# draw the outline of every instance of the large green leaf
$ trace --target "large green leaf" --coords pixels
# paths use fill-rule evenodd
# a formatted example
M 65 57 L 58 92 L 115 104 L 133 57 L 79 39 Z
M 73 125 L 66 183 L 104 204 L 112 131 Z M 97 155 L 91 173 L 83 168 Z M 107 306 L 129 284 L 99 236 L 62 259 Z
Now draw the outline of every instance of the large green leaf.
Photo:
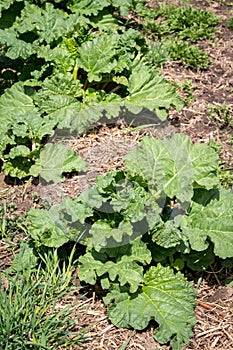
M 205 144 L 195 143 L 191 149 L 190 156 L 192 160 L 194 176 L 195 182 L 197 183 L 197 187 L 205 187 L 206 189 L 210 189 L 219 185 L 219 180 L 216 176 L 216 172 L 218 168 L 219 163 L 218 154 L 212 148 Z
M 117 63 L 116 59 L 114 57 L 116 53 L 115 48 L 119 37 L 113 34 L 111 35 L 97 36 L 91 41 L 84 42 L 79 49 L 79 55 L 77 59 L 77 66 L 84 69 L 88 74 L 88 79 L 90 82 L 95 81 L 101 81 L 103 73 L 109 73 L 116 67 Z
M 71 97 L 78 98 L 76 97 L 81 97 L 83 93 L 82 85 L 79 80 L 75 80 L 73 79 L 73 75 L 71 73 L 67 72 L 65 74 L 56 72 L 56 75 L 55 73 L 51 76 L 45 79 L 41 85 L 41 89 L 37 95 L 37 99 L 42 100 L 49 96 L 65 96 L 69 95 Z
M 87 16 L 94 15 L 96 16 L 100 11 L 104 9 L 104 7 L 109 6 L 111 2 L 110 0 L 83 0 L 79 1 L 74 1 L 72 5 L 70 6 L 69 6 L 71 10 L 76 12 L 80 14 L 87 15 Z
M 48 182 L 52 181 L 59 184 L 63 179 L 62 174 L 66 172 L 77 171 L 83 171 L 87 169 L 86 165 L 82 158 L 72 150 L 68 150 L 65 146 L 61 144 L 57 144 L 47 143 L 43 149 L 42 149 L 40 154 L 40 158 L 36 160 L 35 164 L 31 167 L 30 172 L 31 176 L 36 176 L 40 175 L 42 178 Z
M 75 99 L 75 98 L 71 96 L 57 95 L 51 95 L 46 98 L 41 100 L 39 107 L 40 107 L 41 112 L 45 111 L 48 115 L 48 117 L 56 122 L 58 127 L 61 128 L 70 128 L 71 124 L 71 121 L 76 117 L 80 110 L 80 102 Z
M 61 219 L 60 213 L 59 206 L 53 206 L 49 211 L 45 210 L 36 210 L 35 208 L 31 208 L 27 216 L 28 220 L 28 230 L 30 235 L 34 240 L 36 245 L 39 246 L 43 245 L 49 247 L 59 247 L 61 246 L 70 240 L 69 233 L 68 235 L 69 229 L 66 222 Z
M 187 246 L 187 239 L 184 234 L 180 231 L 179 222 L 179 220 L 176 220 L 178 218 L 175 218 L 175 220 L 168 220 L 168 221 L 162 223 L 153 229 L 151 233 L 152 235 L 152 240 L 161 247 L 167 248 L 179 246 L 182 243 L 184 249 L 184 242 L 185 242 Z
M 170 268 L 164 268 L 159 263 L 157 267 L 153 266 L 144 276 L 144 284 L 139 292 L 131 296 L 123 290 L 122 294 L 120 287 L 109 293 L 104 299 L 106 304 L 114 302 L 109 308 L 108 313 L 110 320 L 118 327 L 132 327 L 139 330 L 145 329 L 153 318 L 160 326 L 154 330 L 155 339 L 159 342 L 163 344 L 170 342 L 174 350 L 181 350 L 187 344 L 192 333 L 192 328 L 195 324 L 195 315 L 194 310 L 196 293 L 192 283 L 186 281 L 184 277 L 179 273 L 175 274 Z
M 172 86 L 165 81 L 158 71 L 149 67 L 145 65 L 140 61 L 136 61 L 131 74 L 129 78 L 129 83 L 128 87 L 129 95 L 126 99 L 125 102 L 126 107 L 131 111 L 135 113 L 139 112 L 144 108 L 154 111 L 161 120 L 165 120 L 167 116 L 167 110 L 172 106 L 179 110 L 182 108 L 183 104 Z
M 31 163 L 29 162 L 27 157 L 24 157 L 25 152 L 23 155 L 24 156 L 18 156 L 12 159 L 8 159 L 7 162 L 4 162 L 2 168 L 2 170 L 5 175 L 9 175 L 13 177 L 16 177 L 20 179 L 30 176 L 30 171 Z M 31 156 L 31 154 L 27 154 L 30 156 Z
M 115 263 L 110 261 L 107 262 L 104 266 L 104 271 L 108 272 L 109 276 L 109 279 L 114 282 L 118 276 L 119 284 L 122 286 L 126 284 L 129 284 L 130 288 L 130 292 L 133 293 L 137 291 L 139 284 L 143 282 L 143 267 L 134 262 L 132 262 L 130 257 L 124 256 L 121 260 Z
M 191 143 L 188 137 L 183 134 L 174 134 L 170 140 L 162 141 L 149 138 L 144 138 L 140 146 L 128 153 L 125 159 L 125 164 L 129 172 L 135 176 L 141 176 L 148 184 L 150 191 L 156 196 L 164 192 L 171 198 L 175 197 L 182 202 L 190 202 L 193 195 L 193 185 L 197 182 L 203 186 L 208 188 L 208 178 L 215 186 L 219 181 L 215 174 L 217 166 L 216 159 L 216 155 L 211 148 L 201 144 L 197 149 Z M 199 159 L 205 151 L 205 158 Z
M 38 6 L 33 4 L 26 2 L 25 6 L 21 13 L 20 17 L 16 19 L 14 26 L 15 30 L 21 33 L 33 32 L 37 34 L 38 38 L 34 41 L 40 43 L 46 42 L 47 43 L 51 43 L 67 33 L 69 33 L 74 30 L 75 25 L 77 25 L 78 18 L 77 14 L 69 14 L 64 11 L 54 7 L 52 3 L 46 3 L 44 8 Z
M 17 117 L 28 114 L 29 112 L 32 114 L 38 114 L 37 110 L 35 106 L 32 98 L 26 94 L 25 95 L 23 84 L 20 82 L 14 84 L 11 88 L 6 89 L 4 94 L 0 97 L 0 114 L 5 120 L 9 122 L 13 117 Z
M 80 280 L 90 284 L 93 285 L 96 283 L 97 279 L 97 274 L 100 268 L 101 270 L 104 265 L 104 264 L 107 260 L 107 256 L 104 254 L 95 252 L 93 249 L 91 252 L 88 252 L 84 255 L 79 258 L 79 263 L 80 261 L 81 265 L 78 272 Z
M 3 44 L 8 48 L 7 52 L 7 56 L 11 58 L 12 59 L 16 59 L 19 57 L 25 59 L 26 59 L 30 56 L 35 52 L 35 45 L 30 43 L 28 43 L 18 38 L 16 32 L 11 28 L 3 30 L 0 29 L 0 40 L 1 44 Z
M 60 122 L 59 127 L 69 127 L 71 131 L 75 131 L 79 133 L 82 133 L 87 130 L 92 125 L 105 116 L 110 119 L 111 118 L 118 117 L 121 109 L 121 105 L 123 105 L 123 102 L 120 102 L 121 99 L 116 95 L 113 96 L 115 97 L 111 96 L 112 100 L 110 98 L 100 102 L 96 103 L 97 102 L 92 102 L 85 104 L 86 103 L 81 104 L 79 112 L 76 108 L 76 114 L 75 112 L 72 114 L 67 115 L 67 118 Z M 75 105 L 72 104 L 71 107 Z
M 30 234 L 37 246 L 43 245 L 49 247 L 59 247 L 69 241 L 80 241 L 87 228 L 85 221 L 86 218 L 92 215 L 92 209 L 85 204 L 80 202 L 78 199 L 72 200 L 68 197 L 63 197 L 61 204 L 51 206 L 49 210 L 47 210 L 31 208 L 27 216 L 27 226 Z
M 214 254 L 224 259 L 233 256 L 233 210 L 232 212 L 233 204 L 233 195 L 231 191 L 222 188 L 214 191 L 209 191 L 201 190 L 196 198 L 197 203 L 192 201 L 190 215 L 183 218 L 181 227 L 184 235 L 186 235 L 192 248 L 197 251 L 203 251 L 207 249 L 211 241 L 214 245 Z
M 51 136 L 53 133 L 53 129 L 57 123 L 53 120 L 46 119 L 41 117 L 38 112 L 28 112 L 27 114 L 14 116 L 12 119 L 11 127 L 11 131 L 16 138 L 18 137 L 27 138 L 31 143 L 37 142 L 40 144 L 43 137 L 47 135 Z

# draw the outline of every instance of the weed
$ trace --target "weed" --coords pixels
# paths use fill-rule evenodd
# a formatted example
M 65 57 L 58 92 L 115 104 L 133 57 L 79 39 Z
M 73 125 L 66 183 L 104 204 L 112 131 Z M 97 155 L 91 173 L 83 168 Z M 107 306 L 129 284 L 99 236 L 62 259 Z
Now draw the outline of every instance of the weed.
M 224 163 L 225 162 L 221 163 L 218 169 L 217 174 L 220 180 L 221 185 L 226 188 L 233 188 L 233 173 L 231 168 L 226 168 Z M 210 147 L 212 148 L 217 152 L 220 157 L 222 153 L 222 146 L 221 144 L 216 142 L 215 140 L 211 139 L 209 143 Z
M 158 67 L 162 68 L 164 64 L 165 63 L 170 60 L 169 53 L 169 47 L 160 42 L 161 43 L 153 43 L 149 44 L 149 50 L 145 58 L 146 62 L 156 67 Z
M 233 188 L 233 173 L 232 168 L 224 168 L 220 167 L 218 172 L 218 176 L 223 187 L 228 188 Z
M 154 55 L 156 64 L 162 66 L 166 60 L 175 60 L 181 62 L 185 67 L 189 67 L 197 69 L 206 69 L 209 67 L 210 61 L 206 53 L 191 43 L 206 39 L 211 37 L 215 30 L 215 27 L 218 22 L 218 18 L 214 14 L 209 11 L 195 9 L 189 6 L 170 6 L 162 4 L 152 9 L 146 9 L 141 14 L 143 28 L 146 33 L 146 36 L 160 43 L 150 52 L 150 56 Z
M 191 103 L 196 97 L 194 94 L 195 88 L 196 90 L 196 85 L 194 85 L 191 79 L 185 79 L 182 83 L 174 82 L 174 86 L 182 91 L 184 95 L 184 99 L 183 100 L 185 105 L 187 106 L 191 104 Z
M 233 29 L 233 17 L 232 17 L 228 20 L 227 25 L 230 29 Z
M 219 156 L 221 155 L 221 151 L 222 145 L 218 143 L 213 139 L 211 139 L 209 143 L 210 147 L 214 149 L 218 154 Z
M 204 69 L 202 70 L 208 69 L 209 66 L 211 61 L 210 60 L 206 53 L 202 50 L 200 50 L 197 46 L 189 44 L 189 43 L 179 39 L 177 39 L 171 42 L 170 43 L 170 49 L 169 51 L 170 55 L 170 59 L 181 62 L 187 69 L 189 67 L 197 69 Z
M 0 311 L 0 337 L 1 349 L 23 350 L 36 349 L 58 349 L 60 345 L 70 346 L 74 344 L 79 345 L 83 344 L 85 336 L 85 330 L 77 330 L 76 326 L 77 321 L 71 318 L 73 311 L 73 304 L 64 307 L 61 301 L 62 297 L 68 294 L 72 294 L 72 289 L 68 285 L 73 267 L 72 260 L 72 253 L 68 265 L 69 266 L 60 268 L 59 263 L 60 263 L 56 252 L 50 253 L 44 256 L 45 268 L 40 265 L 37 271 L 32 270 L 22 273 L 22 266 L 18 266 L 18 270 L 14 276 L 10 277 L 6 273 L 7 279 L 1 278 L 0 295 L 1 300 Z M 18 259 L 19 265 L 25 253 L 25 249 L 19 255 Z M 80 302 L 80 306 L 77 306 L 75 311 L 81 312 L 83 308 Z
M 0 200 L 0 237 L 3 238 L 11 238 L 21 233 L 22 233 L 21 225 L 23 224 L 24 220 L 24 219 L 13 213 L 16 208 L 15 204 L 13 203 L 9 203 L 11 204 L 7 205 L 6 201 L 2 200 L 1 202 Z
M 148 9 L 143 11 L 141 15 L 143 19 L 143 26 L 145 30 L 150 32 L 159 37 L 170 34 L 176 35 L 181 39 L 189 40 L 193 42 L 200 40 L 206 39 L 211 37 L 215 30 L 215 27 L 219 21 L 218 19 L 211 11 L 195 9 L 190 6 L 172 6 L 161 4 L 153 9 Z
M 233 118 L 232 113 L 227 107 L 226 102 L 224 102 L 220 105 L 214 104 L 208 104 L 206 113 L 207 115 L 210 119 L 218 124 L 219 124 L 220 129 L 222 129 L 228 126 L 233 127 Z

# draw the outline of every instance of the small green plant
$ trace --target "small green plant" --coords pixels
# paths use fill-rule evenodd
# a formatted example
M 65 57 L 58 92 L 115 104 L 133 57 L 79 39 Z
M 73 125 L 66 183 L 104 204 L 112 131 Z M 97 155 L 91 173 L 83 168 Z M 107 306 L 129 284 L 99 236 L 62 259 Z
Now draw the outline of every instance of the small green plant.
M 79 345 L 83 344 L 85 336 L 85 330 L 81 331 L 76 329 L 76 323 L 78 320 L 72 318 L 73 304 L 64 307 L 61 302 L 63 296 L 73 293 L 71 287 L 68 288 L 72 268 L 71 257 L 67 268 L 63 263 L 63 268 L 59 267 L 60 262 L 57 257 L 56 251 L 50 253 L 43 258 L 45 265 L 43 269 L 41 263 L 38 268 L 35 268 L 36 261 L 34 256 L 33 261 L 29 258 L 33 256 L 32 249 L 29 245 L 22 243 L 19 255 L 17 256 L 13 265 L 1 278 L 0 291 L 0 341 L 2 350 L 54 349 L 55 350 L 64 345 L 68 348 L 74 344 Z M 75 307 L 81 312 L 82 306 Z M 11 275 L 16 268 L 16 274 L 11 277 Z
M 186 79 L 182 82 L 178 83 L 179 82 L 174 82 L 174 86 L 178 89 L 181 90 L 184 95 L 183 101 L 186 106 L 190 105 L 193 100 L 195 100 L 196 96 L 194 94 L 196 87 L 196 85 L 194 85 L 191 79 Z
M 226 162 L 222 162 L 219 167 L 217 173 L 220 180 L 221 185 L 226 188 L 233 188 L 233 175 L 232 168 L 226 166 L 225 163 Z M 210 147 L 211 147 L 217 152 L 220 157 L 222 153 L 222 146 L 219 142 L 218 144 L 214 139 L 211 139 L 209 143 Z
M 202 50 L 201 50 L 195 45 L 193 45 L 188 42 L 178 39 L 176 39 L 176 40 L 168 42 L 170 59 L 176 61 L 180 62 L 187 68 L 204 69 L 202 70 L 208 69 L 209 65 L 210 65 L 211 61 L 207 54 Z
M 233 17 L 231 17 L 227 22 L 227 26 L 231 29 L 233 29 Z
M 230 188 L 233 189 L 233 169 L 231 168 L 229 168 L 221 167 L 218 172 L 218 175 L 221 182 L 222 186 L 226 188 Z
M 211 120 L 215 122 L 219 125 L 220 129 L 222 129 L 228 126 L 232 127 L 233 129 L 233 117 L 232 112 L 227 106 L 226 102 L 224 102 L 220 105 L 216 104 L 208 104 L 206 113 Z
M 25 219 L 13 213 L 16 208 L 14 203 L 12 203 L 8 204 L 5 200 L 1 200 L 0 203 L 0 237 L 3 238 L 11 238 L 17 235 L 18 234 L 23 232 L 22 227 Z

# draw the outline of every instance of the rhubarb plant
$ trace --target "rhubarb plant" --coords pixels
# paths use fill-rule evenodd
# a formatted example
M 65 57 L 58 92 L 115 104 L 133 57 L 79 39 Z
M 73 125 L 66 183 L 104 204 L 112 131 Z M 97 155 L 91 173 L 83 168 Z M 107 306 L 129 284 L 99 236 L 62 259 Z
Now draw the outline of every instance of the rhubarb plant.
M 53 247 L 62 247 L 66 242 L 74 241 L 85 247 L 86 252 L 79 257 L 79 279 L 94 286 L 98 282 L 106 293 L 104 301 L 108 309 L 109 320 L 118 327 L 127 327 L 139 330 L 145 329 L 151 321 L 154 326 L 154 337 L 161 345 L 170 342 L 173 349 L 182 349 L 188 342 L 195 324 L 195 315 L 194 311 L 196 291 L 192 282 L 186 280 L 185 273 L 187 269 L 203 271 L 217 258 L 223 261 L 233 258 L 233 218 L 232 214 L 233 200 L 232 191 L 221 188 L 217 177 L 218 163 L 218 155 L 212 148 L 204 144 L 192 144 L 188 137 L 183 134 L 174 134 L 171 139 L 163 141 L 146 137 L 142 140 L 141 144 L 126 155 L 123 169 L 103 175 L 97 176 L 95 185 L 74 199 L 64 197 L 62 203 L 51 206 L 49 210 L 39 210 L 32 208 L 28 214 L 28 228 L 32 242 L 39 249 L 44 246 Z
M 9 0 L 0 5 L 0 14 L 3 20 L 0 30 L 0 42 L 3 52 L 3 62 L 9 71 L 14 73 L 10 88 L 9 83 L 0 98 L 1 131 L 4 136 L 0 145 L 0 156 L 3 164 L 2 171 L 9 175 L 21 178 L 36 174 L 35 167 L 41 157 L 40 153 L 48 139 L 52 137 L 56 129 L 64 129 L 81 134 L 104 116 L 109 119 L 123 115 L 129 111 L 136 115 L 144 108 L 151 110 L 162 120 L 166 119 L 170 106 L 180 110 L 183 104 L 171 84 L 164 80 L 155 66 L 145 58 L 151 47 L 139 30 L 127 26 L 121 18 L 131 11 L 140 12 L 145 4 L 143 0 L 116 1 L 112 0 L 98 1 L 55 1 L 25 1 Z M 74 164 L 72 169 L 79 171 Z

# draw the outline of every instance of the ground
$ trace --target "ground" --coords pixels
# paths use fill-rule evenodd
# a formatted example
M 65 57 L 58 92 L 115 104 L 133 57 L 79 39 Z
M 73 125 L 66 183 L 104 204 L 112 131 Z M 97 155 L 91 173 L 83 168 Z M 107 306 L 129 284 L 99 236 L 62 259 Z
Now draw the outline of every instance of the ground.
M 210 113 L 208 103 L 220 108 L 225 102 L 232 119 L 233 106 L 233 31 L 226 26 L 227 19 L 233 15 L 230 11 L 233 3 L 229 1 L 191 1 L 195 7 L 211 10 L 220 17 L 221 21 L 214 39 L 201 42 L 199 46 L 208 53 L 212 60 L 210 68 L 206 71 L 196 71 L 189 69 L 185 69 L 176 62 L 168 62 L 161 71 L 165 78 L 179 85 L 192 80 L 192 85 L 186 94 L 180 91 L 183 97 L 190 98 L 189 103 L 179 112 L 172 110 L 169 115 L 169 122 L 163 130 L 156 130 L 160 137 L 165 137 L 174 132 L 183 132 L 189 136 L 193 142 L 202 142 L 222 145 L 220 157 L 224 168 L 232 173 L 233 167 L 232 153 L 233 145 L 232 126 L 224 124 L 223 113 L 216 116 Z M 219 266 L 217 262 L 202 274 L 198 273 L 193 277 L 198 291 L 196 311 L 197 323 L 195 327 L 193 336 L 184 350 L 208 350 L 212 349 L 225 350 L 233 348 L 233 287 L 225 283 L 233 280 L 233 271 Z M 114 169 L 122 165 L 123 156 L 131 149 L 136 146 L 141 138 L 145 135 L 153 136 L 153 130 L 147 129 L 132 130 L 121 120 L 114 126 L 106 125 L 102 126 L 74 141 L 69 145 L 75 150 L 89 163 L 89 169 L 88 176 L 81 175 L 67 178 L 62 188 L 65 193 L 73 196 L 78 194 L 93 183 L 96 175 L 110 169 Z M 78 320 L 78 327 L 82 328 L 91 324 L 88 333 L 87 348 L 91 350 L 113 350 L 118 349 L 131 337 L 127 349 L 132 350 L 140 349 L 145 350 L 159 349 L 168 350 L 170 346 L 161 346 L 153 340 L 153 324 L 146 330 L 142 332 L 133 332 L 129 330 L 115 328 L 108 320 L 105 308 L 102 302 L 97 289 L 91 290 L 82 303 L 88 306 Z M 13 214 L 23 215 L 31 206 L 36 206 L 36 193 L 41 195 L 44 189 L 35 183 L 17 183 L 0 174 L 0 194 L 9 207 L 12 202 Z M 3 240 L 0 243 L 0 269 L 11 265 L 12 258 L 12 244 Z M 71 297 L 63 301 L 65 303 L 73 301 L 75 297 Z M 76 270 L 74 276 L 75 283 L 79 284 Z M 180 6 L 180 1 L 166 1 Z M 50 196 L 57 192 L 56 188 L 51 190 Z M 15 242 L 22 238 L 16 235 Z M 151 6 L 157 1 L 150 1 Z M 229 179 L 229 185 L 233 186 Z

